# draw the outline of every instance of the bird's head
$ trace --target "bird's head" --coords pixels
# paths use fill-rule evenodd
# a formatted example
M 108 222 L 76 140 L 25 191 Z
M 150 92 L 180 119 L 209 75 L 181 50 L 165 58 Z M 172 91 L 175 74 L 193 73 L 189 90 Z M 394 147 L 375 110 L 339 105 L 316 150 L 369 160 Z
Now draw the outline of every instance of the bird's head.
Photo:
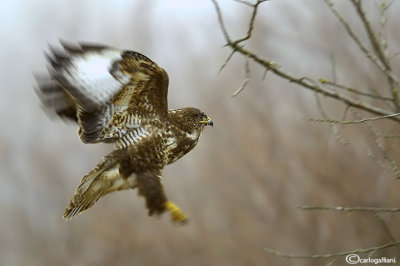
M 198 109 L 190 107 L 186 107 L 188 108 L 184 108 L 172 110 L 169 111 L 169 120 L 175 125 L 181 129 L 189 134 L 196 132 L 201 132 L 204 128 L 204 127 L 209 125 L 213 126 L 213 122 L 210 117 L 209 117 L 203 112 Z

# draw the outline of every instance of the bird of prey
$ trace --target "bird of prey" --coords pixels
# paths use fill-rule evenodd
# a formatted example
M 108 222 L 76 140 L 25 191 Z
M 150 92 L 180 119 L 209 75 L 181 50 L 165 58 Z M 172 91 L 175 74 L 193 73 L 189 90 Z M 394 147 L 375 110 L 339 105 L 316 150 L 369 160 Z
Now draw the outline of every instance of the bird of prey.
M 173 221 L 183 223 L 187 222 L 187 216 L 172 202 L 167 199 L 162 184 L 162 170 L 164 166 L 172 163 L 187 153 L 195 147 L 204 128 L 208 125 L 213 126 L 213 121 L 203 112 L 195 108 L 189 107 L 177 109 L 167 109 L 168 76 L 166 71 L 146 56 L 133 51 L 126 51 L 107 46 L 84 44 L 72 44 L 61 42 L 62 49 L 50 48 L 50 53 L 46 54 L 48 62 L 48 74 L 36 77 L 38 85 L 37 92 L 44 106 L 62 118 L 74 121 L 79 125 L 78 135 L 83 143 L 114 143 L 114 150 L 103 158 L 81 181 L 63 216 L 68 219 L 90 208 L 102 196 L 115 191 L 137 188 L 140 195 L 144 197 L 150 215 L 159 215 L 166 211 L 170 212 Z

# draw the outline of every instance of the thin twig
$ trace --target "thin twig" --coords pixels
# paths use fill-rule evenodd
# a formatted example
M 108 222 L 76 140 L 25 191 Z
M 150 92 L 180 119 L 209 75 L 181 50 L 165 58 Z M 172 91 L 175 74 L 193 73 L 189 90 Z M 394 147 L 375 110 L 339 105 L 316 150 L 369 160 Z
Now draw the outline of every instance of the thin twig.
M 247 85 L 250 80 L 250 73 L 249 60 L 250 59 L 246 58 L 245 69 L 245 73 L 246 75 L 244 80 L 242 84 L 232 95 L 233 97 L 238 95 Z
M 246 5 L 250 7 L 253 7 L 254 4 L 253 3 L 241 0 L 233 0 L 236 2 Z
M 340 134 L 337 125 L 333 123 L 331 123 L 330 126 L 333 133 L 337 140 L 344 145 L 348 145 L 349 143 L 349 141 Z M 317 107 L 321 114 L 325 119 L 329 119 L 327 114 L 326 113 L 322 104 L 319 95 L 318 97 L 318 93 L 315 93 Z
M 251 51 L 244 48 L 244 47 L 237 44 L 237 41 L 232 41 L 227 31 L 223 20 L 222 13 L 217 0 L 211 0 L 213 3 L 218 17 L 219 23 L 228 46 L 229 46 L 234 50 L 245 56 L 251 58 L 255 62 L 259 64 L 268 70 L 269 70 L 278 76 L 291 82 L 299 85 L 303 87 L 319 93 L 331 98 L 341 101 L 347 105 L 370 112 L 379 116 L 389 115 L 392 114 L 375 106 L 370 105 L 366 103 L 353 99 L 347 96 L 331 90 L 315 85 L 310 84 L 304 77 L 299 78 L 285 72 L 280 69 L 275 62 L 264 59 L 261 58 Z M 397 122 L 400 122 L 400 119 L 397 117 L 391 117 L 391 119 Z
M 386 70 L 385 66 L 381 63 L 375 55 L 370 52 L 367 48 L 361 41 L 355 33 L 351 28 L 350 26 L 335 7 L 333 3 L 329 0 L 324 0 L 324 1 L 328 6 L 332 12 L 342 24 L 347 32 L 350 36 L 356 43 L 362 51 L 371 61 L 373 63 L 380 69 L 384 72 Z
M 343 113 L 342 117 L 342 121 L 344 121 L 346 119 L 349 109 L 350 111 L 350 106 L 346 106 L 346 107 Z
M 336 65 L 334 56 L 331 53 L 329 57 L 330 58 L 331 66 L 332 74 L 332 78 L 333 82 L 337 83 L 336 82 L 337 77 L 336 70 Z
M 399 244 L 400 244 L 400 240 L 394 242 L 392 242 L 379 246 L 371 247 L 363 249 L 358 249 L 340 252 L 336 253 L 326 254 L 304 255 L 297 255 L 281 253 L 282 252 L 269 248 L 264 248 L 264 251 L 276 256 L 285 258 L 290 259 L 325 259 L 344 256 L 351 254 L 361 254 L 368 253 L 374 251 L 381 250 L 395 246 Z
M 217 13 L 219 24 L 223 33 L 224 37 L 228 43 L 228 44 L 232 42 L 231 41 L 228 33 L 226 29 L 225 25 L 223 21 L 222 13 L 218 3 L 217 0 L 211 0 L 213 3 Z
M 377 213 L 384 212 L 400 212 L 400 208 L 392 208 L 372 207 L 359 206 L 353 207 L 332 206 L 297 206 L 298 209 L 307 210 L 329 211 L 334 211 L 353 212 L 357 211 L 366 212 L 379 212 Z
M 389 163 L 390 163 L 392 172 L 393 172 L 396 177 L 396 178 L 400 179 L 400 170 L 397 163 L 390 154 L 383 143 L 381 142 L 379 137 L 380 133 L 375 130 L 372 124 L 373 123 L 366 123 L 367 131 L 368 129 L 369 134 L 373 136 L 376 147 L 378 148 L 382 155 L 385 160 Z M 358 112 L 354 114 L 360 118 L 362 118 L 362 114 Z
M 385 67 L 390 69 L 390 66 L 389 66 L 383 50 L 374 31 L 371 26 L 362 7 L 362 1 L 355 0 L 351 0 L 356 10 L 360 17 L 367 32 L 367 34 L 371 43 L 373 48 L 381 62 L 383 63 Z
M 368 93 L 349 87 L 339 84 L 335 82 L 330 81 L 326 79 L 322 79 L 322 78 L 318 80 L 323 84 L 329 85 L 337 88 L 345 90 L 352 93 L 357 94 L 368 97 L 381 100 L 389 101 L 393 102 L 393 98 L 380 96 L 378 95 Z
M 227 65 L 233 56 L 236 51 L 234 50 L 232 50 L 230 54 L 227 58 L 224 63 L 220 68 L 218 71 L 218 73 L 221 73 L 222 71 Z
M 247 36 L 236 41 L 232 41 L 227 31 L 223 20 L 222 13 L 217 0 L 211 0 L 215 7 L 221 29 L 226 40 L 228 46 L 237 52 L 251 59 L 273 73 L 282 78 L 306 88 L 324 95 L 331 98 L 336 99 L 352 107 L 370 112 L 379 116 L 391 115 L 392 113 L 372 105 L 359 101 L 348 96 L 317 85 L 313 85 L 302 77 L 296 77 L 281 70 L 275 62 L 260 58 L 258 55 L 238 44 L 238 43 L 247 37 Z M 366 50 L 370 57 L 374 57 L 376 62 L 381 62 L 376 57 L 367 50 Z M 400 118 L 396 117 L 390 117 L 392 121 L 400 122 Z M 257 1 L 254 7 L 256 10 L 262 1 Z M 254 28 L 250 22 L 248 33 Z M 253 9 L 253 16 L 257 13 Z M 362 48 L 366 49 L 361 42 Z M 324 0 L 329 3 L 331 2 L 328 0 Z
M 262 77 L 262 80 L 265 80 L 268 70 L 269 69 L 265 69 Z
M 377 136 L 381 137 L 386 138 L 400 138 L 400 135 L 389 135 L 380 134 Z
M 363 123 L 369 121 L 375 121 L 381 119 L 390 118 L 400 116 L 400 113 L 396 113 L 394 114 L 393 114 L 381 116 L 369 118 L 359 119 L 361 120 L 355 120 L 343 121 L 331 119 L 320 119 L 306 118 L 305 120 L 312 122 L 323 122 L 335 124 L 340 124 L 344 125 L 353 124 Z
M 392 60 L 393 59 L 400 54 L 400 52 L 397 52 L 395 53 L 389 57 L 389 60 Z
M 336 257 L 332 258 L 332 262 L 331 260 L 328 264 L 325 265 L 328 266 L 333 265 L 333 263 L 340 257 Z
M 389 227 L 387 223 L 383 218 L 381 214 L 382 213 L 375 213 L 375 216 L 378 220 L 384 229 L 384 230 L 392 242 L 396 242 L 397 241 L 395 237 Z M 400 253 L 400 249 L 399 245 L 397 245 L 395 246 L 398 252 Z
M 250 39 L 251 36 L 254 28 L 254 24 L 258 9 L 259 5 L 268 0 L 257 0 L 257 1 L 255 4 L 251 5 L 253 9 L 248 28 L 247 35 L 234 41 L 233 43 L 236 45 L 246 40 Z M 242 0 L 241 2 L 243 2 Z
M 392 114 L 375 106 L 359 101 L 342 94 L 317 86 L 310 84 L 306 79 L 292 76 L 292 75 L 285 72 L 276 67 L 276 63 L 261 58 L 256 55 L 252 52 L 239 46 L 233 46 L 232 48 L 238 52 L 244 55 L 249 57 L 259 64 L 266 68 L 275 74 L 293 83 L 295 83 L 303 87 L 319 93 L 324 95 L 338 100 L 350 106 L 367 111 L 374 114 L 381 116 L 390 115 Z M 397 122 L 400 122 L 400 119 L 397 117 L 391 117 L 389 118 Z
M 387 15 L 387 11 L 388 7 L 385 2 L 383 2 L 379 5 L 381 6 L 380 11 L 380 29 L 378 33 L 378 40 L 380 41 L 380 45 L 381 47 L 385 58 L 388 62 L 389 65 L 390 63 L 390 61 L 388 59 L 388 45 L 386 31 Z
M 399 86 L 399 78 L 395 75 L 391 69 L 389 63 L 388 65 L 388 60 L 381 61 L 379 58 L 369 51 L 354 32 L 346 21 L 335 7 L 331 0 L 324 0 L 332 12 L 338 19 L 342 24 L 350 36 L 356 43 L 360 49 L 370 61 L 380 69 L 387 77 L 391 86 L 391 93 L 394 97 L 394 104 L 398 110 L 398 95 L 397 97 Z M 357 10 L 362 20 L 366 20 L 365 13 L 361 10 L 361 1 L 350 0 L 355 4 Z M 368 31 L 373 32 L 370 26 L 369 21 L 367 25 L 364 23 L 368 34 Z M 376 45 L 376 36 L 375 40 L 371 40 L 373 46 Z M 357 9 L 357 4 L 359 4 L 360 8 Z M 369 35 L 370 40 L 372 37 L 372 35 Z M 397 84 L 396 87 L 392 85 Z
M 383 47 L 374 31 L 371 26 L 362 7 L 362 1 L 351 0 L 362 21 L 367 33 L 369 39 L 375 52 L 385 68 L 383 72 L 385 73 L 387 78 L 390 85 L 390 91 L 393 97 L 393 102 L 397 110 L 400 110 L 400 107 L 398 99 L 398 91 L 400 84 L 399 78 L 393 73 L 391 67 L 390 62 L 387 57 L 387 50 Z M 382 13 L 386 14 L 386 8 L 382 8 Z M 381 15 L 382 18 L 386 15 Z M 380 36 L 383 38 L 385 36 Z

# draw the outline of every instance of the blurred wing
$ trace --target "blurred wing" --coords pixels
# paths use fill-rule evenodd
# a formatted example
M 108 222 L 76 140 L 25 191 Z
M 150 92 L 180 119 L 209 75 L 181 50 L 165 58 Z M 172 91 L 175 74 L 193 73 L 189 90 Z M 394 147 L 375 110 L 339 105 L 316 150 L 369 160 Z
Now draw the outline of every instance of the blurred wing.
M 60 116 L 74 120 L 79 123 L 81 140 L 86 143 L 106 142 L 114 141 L 127 133 L 130 128 L 139 129 L 142 119 L 163 118 L 167 113 L 167 95 L 168 77 L 165 71 L 145 56 L 135 52 L 125 51 L 110 47 L 89 45 L 74 45 L 62 43 L 64 50 L 57 50 L 52 47 L 52 54 L 48 56 L 50 77 L 37 77 L 39 88 L 38 93 L 46 107 L 52 109 Z

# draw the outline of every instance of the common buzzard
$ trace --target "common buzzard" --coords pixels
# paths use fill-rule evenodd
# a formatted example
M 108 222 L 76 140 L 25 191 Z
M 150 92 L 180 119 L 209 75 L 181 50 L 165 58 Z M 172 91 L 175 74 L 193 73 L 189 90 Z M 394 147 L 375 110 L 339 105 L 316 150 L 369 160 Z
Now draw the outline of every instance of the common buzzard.
M 83 143 L 114 143 L 115 150 L 107 155 L 83 178 L 63 216 L 68 219 L 88 209 L 102 196 L 115 191 L 138 188 L 139 194 L 145 198 L 149 215 L 160 214 L 166 211 L 170 212 L 173 221 L 184 223 L 188 218 L 175 204 L 168 200 L 163 189 L 161 171 L 165 165 L 172 163 L 187 153 L 195 147 L 205 126 L 213 124 L 212 120 L 204 113 L 193 107 L 169 110 L 167 102 L 168 78 L 166 71 L 147 57 L 139 53 L 106 46 L 81 44 L 74 45 L 61 42 L 63 49 L 50 48 L 51 52 L 47 54 L 49 75 L 37 77 L 38 93 L 44 106 L 55 112 L 58 116 L 77 122 L 79 126 L 78 134 Z

